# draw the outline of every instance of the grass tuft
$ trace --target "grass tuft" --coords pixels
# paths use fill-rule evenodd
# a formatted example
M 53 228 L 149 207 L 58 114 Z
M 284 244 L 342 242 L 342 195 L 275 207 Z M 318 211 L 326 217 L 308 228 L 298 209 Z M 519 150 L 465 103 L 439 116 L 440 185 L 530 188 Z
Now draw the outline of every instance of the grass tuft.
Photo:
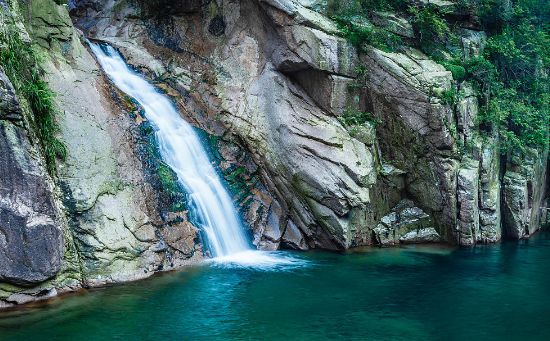
M 40 141 L 42 151 L 46 160 L 47 170 L 51 175 L 55 175 L 57 171 L 56 159 L 66 160 L 67 153 L 65 145 L 55 136 L 59 129 L 54 118 L 57 112 L 54 101 L 55 95 L 42 78 L 44 72 L 40 66 L 40 55 L 30 43 L 22 41 L 18 32 L 11 27 L 8 23 L 0 33 L 0 43 L 2 47 L 0 51 L 0 64 L 19 95 L 24 97 L 27 101 L 33 114 L 32 127 L 38 136 Z

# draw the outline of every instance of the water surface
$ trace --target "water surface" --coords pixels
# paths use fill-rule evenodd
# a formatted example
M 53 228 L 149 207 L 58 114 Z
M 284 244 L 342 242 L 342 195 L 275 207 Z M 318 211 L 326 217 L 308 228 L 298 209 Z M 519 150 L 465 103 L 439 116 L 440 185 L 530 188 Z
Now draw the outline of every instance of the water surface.
M 39 309 L 0 315 L 0 340 L 44 340 L 59 339 L 82 340 L 185 340 L 268 339 L 307 340 L 319 339 L 422 340 L 550 340 L 550 234 L 544 231 L 528 241 L 467 249 L 454 249 L 442 247 L 415 247 L 403 249 L 374 249 L 344 254 L 318 252 L 286 254 L 291 262 L 261 267 L 249 267 L 215 262 L 135 283 L 95 290 L 53 301 Z

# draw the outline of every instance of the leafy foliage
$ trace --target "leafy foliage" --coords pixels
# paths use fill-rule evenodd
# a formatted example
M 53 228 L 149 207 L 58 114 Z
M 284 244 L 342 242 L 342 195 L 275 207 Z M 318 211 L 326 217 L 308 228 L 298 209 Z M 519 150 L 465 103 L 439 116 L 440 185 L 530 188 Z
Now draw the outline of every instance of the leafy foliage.
M 486 131 L 497 130 L 502 138 L 502 152 L 514 149 L 522 149 L 527 146 L 536 147 L 545 147 L 548 143 L 548 132 L 550 120 L 550 80 L 548 75 L 550 71 L 550 28 L 547 23 L 550 16 L 550 2 L 537 0 L 500 1 L 496 0 L 471 0 L 471 7 L 481 19 L 483 26 L 490 34 L 483 56 L 465 62 L 467 78 L 475 84 L 480 94 L 480 98 L 483 105 L 479 118 L 480 127 Z
M 373 46 L 385 51 L 394 51 L 403 44 L 400 37 L 388 31 L 381 29 L 369 24 L 363 24 L 354 22 L 342 17 L 332 17 L 338 24 L 341 34 L 346 38 L 361 51 L 365 51 L 367 46 Z
M 35 130 L 40 140 L 42 150 L 46 160 L 47 168 L 50 174 L 55 174 L 56 170 L 56 158 L 65 159 L 67 153 L 64 145 L 55 135 L 58 130 L 58 127 L 55 121 L 56 109 L 54 102 L 54 94 L 49 88 L 46 82 L 42 79 L 43 71 L 40 66 L 39 53 L 28 43 L 21 40 L 18 32 L 9 29 L 11 25 L 6 25 L 0 33 L 0 43 L 3 47 L 0 51 L 0 62 L 6 74 L 14 86 L 17 92 L 23 96 L 27 101 L 34 116 L 34 120 Z
M 408 11 L 412 16 L 413 25 L 417 33 L 420 44 L 429 53 L 436 50 L 440 47 L 445 45 L 450 39 L 455 37 L 443 16 L 444 14 L 434 5 L 430 6 L 424 6 L 419 8 L 417 7 L 411 6 Z

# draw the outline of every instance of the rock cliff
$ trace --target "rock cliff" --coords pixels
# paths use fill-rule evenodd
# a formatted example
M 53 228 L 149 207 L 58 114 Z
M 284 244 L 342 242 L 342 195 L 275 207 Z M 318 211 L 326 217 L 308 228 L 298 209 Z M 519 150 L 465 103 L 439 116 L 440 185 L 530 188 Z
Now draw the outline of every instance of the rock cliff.
M 186 219 L 185 196 L 162 161 L 139 107 L 111 86 L 86 47 L 86 38 L 109 43 L 123 54 L 128 63 L 148 77 L 177 104 L 183 116 L 200 130 L 250 232 L 254 245 L 263 250 L 319 248 L 337 250 L 366 245 L 390 246 L 405 243 L 442 242 L 463 245 L 498 242 L 503 237 L 518 239 L 530 236 L 545 222 L 548 199 L 548 148 L 501 156 L 497 138 L 481 138 L 476 132 L 477 101 L 468 82 L 457 82 L 449 71 L 412 46 L 393 53 L 371 47 L 363 54 L 340 35 L 337 25 L 324 14 L 323 1 L 301 0 L 71 0 L 67 7 L 50 0 L 2 1 L 1 26 L 19 27 L 20 34 L 38 45 L 45 57 L 43 62 L 49 87 L 56 93 L 58 136 L 67 147 L 67 160 L 58 162 L 57 175 L 48 175 L 31 125 L 26 123 L 32 114 L 7 77 L 0 71 L 0 307 L 29 302 L 69 290 L 147 277 L 158 271 L 178 268 L 203 256 L 198 230 Z M 381 12 L 373 23 L 413 40 L 416 34 L 405 19 Z M 461 40 L 465 58 L 477 55 L 483 48 L 484 33 L 465 23 Z M 448 104 L 440 95 L 454 87 L 461 95 L 456 103 Z M 370 112 L 370 120 L 349 120 L 350 112 Z

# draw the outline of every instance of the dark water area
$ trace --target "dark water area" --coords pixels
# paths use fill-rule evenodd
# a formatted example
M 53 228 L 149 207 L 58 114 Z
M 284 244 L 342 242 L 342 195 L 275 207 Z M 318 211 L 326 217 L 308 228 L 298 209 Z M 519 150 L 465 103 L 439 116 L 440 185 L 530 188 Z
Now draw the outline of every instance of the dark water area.
M 208 264 L 134 283 L 95 290 L 54 300 L 40 308 L 0 314 L 0 340 L 269 340 L 273 339 L 300 340 L 334 339 L 387 340 L 550 340 L 550 232 L 544 231 L 527 241 L 460 249 L 422 246 L 394 249 L 370 249 L 342 254 L 318 252 L 284 254 L 301 260 L 298 264 L 268 268 L 247 268 Z

